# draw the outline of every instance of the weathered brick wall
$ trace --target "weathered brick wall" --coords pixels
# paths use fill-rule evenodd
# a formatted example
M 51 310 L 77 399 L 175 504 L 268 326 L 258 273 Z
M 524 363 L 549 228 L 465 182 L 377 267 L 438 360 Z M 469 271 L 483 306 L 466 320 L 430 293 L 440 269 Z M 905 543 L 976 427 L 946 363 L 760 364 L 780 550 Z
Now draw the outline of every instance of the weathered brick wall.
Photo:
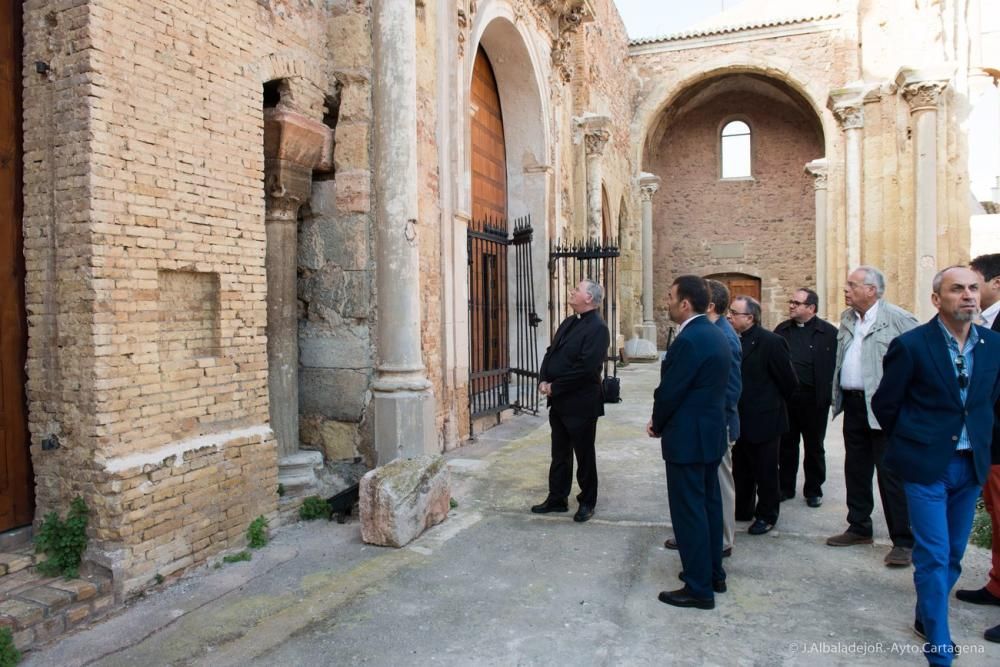
M 26 62 L 48 61 L 53 69 L 48 77 L 26 75 L 26 246 L 30 321 L 29 396 L 39 515 L 63 507 L 79 492 L 95 510 L 90 557 L 116 572 L 120 593 L 137 589 L 152 572 L 171 573 L 233 543 L 257 514 L 273 515 L 276 506 L 275 445 L 269 430 L 266 376 L 262 82 L 287 76 L 292 83 L 282 104 L 319 119 L 328 85 L 322 67 L 325 48 L 324 10 L 307 1 L 277 3 L 237 0 L 221 3 L 84 0 L 77 2 L 29 2 L 25 9 Z M 55 432 L 63 445 L 55 451 L 41 451 L 42 440 Z
M 661 189 L 653 196 L 654 266 L 654 307 L 661 347 L 669 324 L 665 299 L 674 277 L 680 274 L 746 273 L 761 279 L 764 324 L 770 328 L 787 316 L 786 299 L 800 286 L 815 286 L 815 199 L 812 177 L 804 172 L 804 164 L 823 155 L 822 142 L 816 131 L 816 123 L 797 108 L 746 90 L 727 92 L 683 114 L 668 130 L 650 158 L 650 168 L 664 180 Z M 735 117 L 748 123 L 752 132 L 752 180 L 721 180 L 719 134 L 724 123 Z

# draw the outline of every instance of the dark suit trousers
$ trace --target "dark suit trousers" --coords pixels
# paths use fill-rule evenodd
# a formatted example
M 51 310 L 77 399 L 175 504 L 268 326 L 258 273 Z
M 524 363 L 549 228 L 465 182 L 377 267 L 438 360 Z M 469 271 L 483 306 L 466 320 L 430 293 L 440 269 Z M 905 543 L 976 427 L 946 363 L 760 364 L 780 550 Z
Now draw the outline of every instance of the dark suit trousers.
M 896 546 L 912 548 L 914 541 L 910 526 L 906 497 L 901 480 L 884 468 L 882 463 L 887 447 L 887 438 L 881 430 L 870 428 L 864 397 L 862 392 L 844 392 L 844 409 L 845 475 L 849 531 L 862 536 L 871 537 L 873 533 L 871 514 L 874 508 L 872 477 L 876 473 L 882 505 L 892 542 Z
M 713 581 L 725 581 L 726 574 L 722 566 L 722 532 L 723 528 L 721 494 L 718 479 L 719 461 L 708 464 L 676 464 L 666 463 L 666 473 L 670 514 L 684 574 L 684 581 L 692 596 L 704 599 L 714 599 Z
M 732 451 L 735 492 L 735 519 L 740 520 L 761 519 L 773 526 L 778 520 L 780 502 L 778 472 L 778 455 L 780 438 L 776 437 L 771 440 L 759 443 L 753 443 L 741 438 L 736 441 Z
M 585 418 L 572 414 L 565 414 L 555 407 L 549 407 L 549 421 L 551 429 L 551 462 L 549 474 L 549 497 L 557 499 L 567 499 L 572 488 L 573 458 L 575 453 L 577 465 L 577 480 L 581 491 L 577 498 L 580 503 L 595 507 L 597 498 L 598 480 L 596 465 L 595 442 L 597 418 Z
M 808 497 L 821 497 L 826 474 L 824 442 L 828 420 L 829 406 L 818 408 L 813 388 L 806 388 L 806 391 L 796 391 L 788 402 L 789 429 L 781 438 L 779 458 L 779 475 L 780 489 L 783 496 L 790 498 L 795 496 L 796 482 L 799 466 L 799 441 L 802 440 L 804 477 L 803 496 Z

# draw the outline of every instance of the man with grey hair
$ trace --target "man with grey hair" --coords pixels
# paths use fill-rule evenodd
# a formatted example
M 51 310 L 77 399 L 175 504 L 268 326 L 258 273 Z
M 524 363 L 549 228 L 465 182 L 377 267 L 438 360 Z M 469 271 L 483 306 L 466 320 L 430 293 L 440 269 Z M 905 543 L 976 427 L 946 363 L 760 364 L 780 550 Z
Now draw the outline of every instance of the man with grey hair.
M 598 310 L 605 294 L 599 284 L 589 279 L 583 279 L 570 292 L 568 302 L 574 313 L 560 324 L 539 368 L 539 391 L 547 400 L 551 433 L 551 460 L 548 483 L 548 495 L 543 503 L 531 507 L 533 513 L 567 512 L 572 480 L 574 453 L 577 461 L 577 479 L 580 489 L 578 510 L 574 516 L 575 522 L 585 522 L 593 516 L 598 490 L 595 445 L 597 419 L 605 413 L 601 391 L 601 374 L 610 344 L 610 333 Z
M 905 494 L 899 478 L 883 466 L 887 440 L 871 408 L 871 400 L 883 376 L 883 358 L 892 340 L 917 326 L 918 322 L 914 315 L 884 299 L 885 278 L 879 270 L 870 266 L 860 266 L 849 274 L 844 291 L 847 308 L 841 315 L 833 384 L 834 417 L 844 412 L 843 433 L 845 448 L 845 479 L 849 526 L 844 532 L 826 539 L 828 545 L 838 547 L 869 544 L 873 542 L 872 512 L 874 508 L 872 478 L 876 471 L 882 505 L 893 546 L 883 562 L 890 567 L 910 566 L 913 543 Z

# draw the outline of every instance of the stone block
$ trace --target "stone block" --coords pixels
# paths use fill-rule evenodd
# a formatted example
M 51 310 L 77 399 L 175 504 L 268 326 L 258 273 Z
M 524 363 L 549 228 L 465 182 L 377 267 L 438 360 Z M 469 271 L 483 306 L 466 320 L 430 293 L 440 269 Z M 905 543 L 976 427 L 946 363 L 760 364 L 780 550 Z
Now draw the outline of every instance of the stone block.
M 50 583 L 48 586 L 70 593 L 75 601 L 81 601 L 89 599 L 97 595 L 98 587 L 92 582 L 80 579 L 72 580 L 57 580 Z
M 341 122 L 336 129 L 336 142 L 334 152 L 334 165 L 337 172 L 341 172 L 353 169 L 369 169 L 369 127 L 367 122 Z
M 336 203 L 338 211 L 346 212 L 367 213 L 370 209 L 371 203 L 370 199 L 371 177 L 369 170 L 357 170 L 338 173 L 335 180 L 336 186 Z
M 335 295 L 338 313 L 343 317 L 357 320 L 370 318 L 372 311 L 370 277 L 370 273 L 366 271 L 345 271 L 341 282 Z
M 343 87 L 341 91 L 341 102 L 339 110 L 339 118 L 341 122 L 348 121 L 366 120 L 371 118 L 371 86 L 366 80 L 350 80 Z
M 362 538 L 367 543 L 385 546 L 402 547 L 417 537 L 425 530 L 443 521 L 450 510 L 450 474 L 443 458 L 435 455 L 406 459 L 398 459 L 368 472 L 361 480 L 359 494 Z
M 299 343 L 301 367 L 306 368 L 333 368 L 364 369 L 373 367 L 370 345 L 367 336 L 363 339 L 353 334 L 350 327 L 340 327 L 332 331 L 317 332 L 310 335 L 307 331 L 300 331 Z M 367 334 L 367 328 L 362 331 Z
M 323 217 L 318 220 L 318 232 L 323 242 L 324 259 L 346 270 L 360 270 L 369 268 L 370 254 L 369 232 L 370 226 L 368 217 L 363 215 L 334 216 Z
M 331 59 L 336 69 L 366 69 L 371 67 L 371 29 L 367 15 L 359 12 L 351 11 L 329 19 L 327 30 L 328 43 L 335 46 L 330 52 Z
M 19 598 L 40 604 L 51 610 L 59 609 L 69 603 L 73 600 L 73 595 L 66 591 L 57 589 L 47 586 L 39 586 L 20 593 Z
M 313 369 L 303 368 L 299 374 L 300 415 L 316 414 L 339 421 L 360 421 L 366 405 L 370 381 L 368 372 L 343 369 Z
M 41 605 L 16 599 L 8 599 L 0 603 L 0 617 L 7 617 L 14 620 L 15 626 L 22 629 L 40 622 L 44 617 L 45 610 Z
M 335 461 L 353 459 L 357 456 L 358 424 L 350 422 L 343 422 L 318 418 L 303 419 L 300 423 L 300 439 L 305 443 L 321 449 L 327 461 Z

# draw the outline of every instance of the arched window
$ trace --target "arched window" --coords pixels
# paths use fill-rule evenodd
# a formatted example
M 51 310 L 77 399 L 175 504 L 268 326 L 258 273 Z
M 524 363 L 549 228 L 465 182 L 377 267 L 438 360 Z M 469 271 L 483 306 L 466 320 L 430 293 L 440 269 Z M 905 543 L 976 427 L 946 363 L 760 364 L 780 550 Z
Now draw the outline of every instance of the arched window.
M 733 178 L 751 178 L 751 131 L 749 125 L 743 121 L 735 120 L 724 125 L 721 134 L 721 175 L 722 179 Z

